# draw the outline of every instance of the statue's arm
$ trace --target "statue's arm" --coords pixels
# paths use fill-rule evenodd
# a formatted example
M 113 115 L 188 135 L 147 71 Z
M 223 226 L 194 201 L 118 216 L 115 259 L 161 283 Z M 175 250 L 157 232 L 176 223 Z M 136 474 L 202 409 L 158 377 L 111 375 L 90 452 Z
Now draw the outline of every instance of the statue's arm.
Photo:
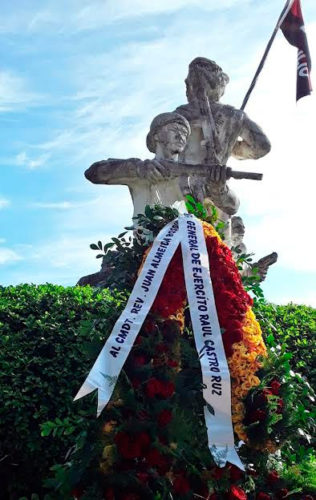
M 85 177 L 94 184 L 111 184 L 113 185 L 118 184 L 128 185 L 137 178 L 138 174 L 137 166 L 142 161 L 136 158 L 132 158 L 127 160 L 113 159 L 103 160 L 92 164 L 85 172 Z
M 232 156 L 240 160 L 245 159 L 256 159 L 260 158 L 264 156 L 270 151 L 271 147 L 270 141 L 259 126 L 254 122 L 245 114 L 243 120 L 242 128 L 239 134 L 242 140 L 238 140 L 235 144 L 232 151 Z

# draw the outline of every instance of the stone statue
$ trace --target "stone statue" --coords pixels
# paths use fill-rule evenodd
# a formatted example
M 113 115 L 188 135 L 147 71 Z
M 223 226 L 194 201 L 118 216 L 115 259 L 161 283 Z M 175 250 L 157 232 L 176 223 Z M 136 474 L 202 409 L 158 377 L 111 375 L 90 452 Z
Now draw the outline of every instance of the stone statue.
M 88 180 L 97 184 L 124 185 L 128 186 L 134 206 L 134 217 L 144 212 L 146 205 L 156 205 L 173 206 L 181 210 L 184 205 L 183 201 L 186 194 L 191 194 L 199 201 L 213 203 L 218 210 L 219 219 L 226 223 L 225 241 L 231 247 L 231 218 L 239 209 L 239 200 L 227 183 L 228 177 L 261 179 L 261 174 L 232 171 L 226 164 L 229 157 L 233 156 L 239 159 L 256 159 L 268 153 L 270 149 L 270 143 L 258 125 L 249 119 L 245 113 L 230 106 L 219 103 L 229 79 L 219 66 L 212 61 L 198 57 L 190 63 L 188 76 L 186 81 L 188 104 L 178 107 L 175 112 L 161 114 L 155 117 L 151 124 L 147 139 L 147 147 L 155 156 L 150 160 L 143 160 L 136 158 L 103 160 L 92 164 L 85 174 Z M 89 277 L 82 278 L 78 284 L 94 283 L 98 276 L 97 272 L 91 282 Z
M 241 254 L 247 254 L 247 248 L 243 241 L 245 233 L 245 227 L 242 218 L 238 216 L 233 216 L 231 220 L 231 237 L 232 251 L 236 261 Z M 243 265 L 243 269 L 241 272 L 241 276 L 250 276 L 254 274 L 253 270 L 255 267 L 260 278 L 260 282 L 265 281 L 269 267 L 276 262 L 277 262 L 278 256 L 276 252 L 272 252 L 272 253 L 260 259 L 256 262 L 251 264 L 244 262 Z
M 177 162 L 179 155 L 184 149 L 191 132 L 189 123 L 184 116 L 177 113 L 162 113 L 154 118 L 150 126 L 150 130 L 147 136 L 147 148 L 156 155 L 152 160 L 141 160 L 137 158 L 123 159 L 113 159 L 103 160 L 92 164 L 85 174 L 86 178 L 95 184 L 121 184 L 129 187 L 134 207 L 134 216 L 144 212 L 145 206 L 158 204 L 166 206 L 178 206 L 183 200 L 185 195 L 192 192 L 189 180 L 189 176 L 193 179 L 200 179 L 201 188 L 209 184 L 215 186 L 224 184 L 226 187 L 226 178 L 230 175 L 237 174 L 217 164 L 207 165 L 190 165 Z M 219 195 L 217 201 L 219 207 L 228 208 L 222 201 Z M 198 193 L 197 199 L 203 199 L 203 193 Z M 240 171 L 239 174 L 248 175 Z
M 180 155 L 180 161 L 193 164 L 200 163 L 226 165 L 228 158 L 232 156 L 240 160 L 247 159 L 257 159 L 267 154 L 271 148 L 269 140 L 258 125 L 250 119 L 244 112 L 233 107 L 219 102 L 225 91 L 229 78 L 215 62 L 199 56 L 190 63 L 188 75 L 185 81 L 188 103 L 177 108 L 176 112 L 182 115 L 189 121 L 191 128 L 191 133 L 188 139 L 186 147 Z M 219 218 L 227 224 L 226 239 L 228 245 L 230 241 L 229 217 L 237 212 L 239 205 L 239 199 L 229 188 L 223 176 L 217 183 L 210 183 L 205 186 L 205 198 L 210 198 L 219 211 Z M 200 191 L 200 181 L 196 178 L 196 183 Z
M 180 187 L 179 178 L 171 175 L 169 164 L 164 164 L 160 160 L 168 160 L 177 163 L 179 153 L 183 151 L 191 130 L 188 121 L 182 116 L 176 113 L 164 113 L 159 115 L 152 121 L 147 138 L 148 149 L 155 154 L 155 159 L 143 161 L 137 158 L 133 158 L 125 160 L 109 159 L 94 163 L 85 173 L 86 178 L 95 184 L 121 184 L 129 187 L 134 207 L 134 216 L 144 212 L 145 206 L 158 204 L 167 206 L 171 206 L 184 199 Z

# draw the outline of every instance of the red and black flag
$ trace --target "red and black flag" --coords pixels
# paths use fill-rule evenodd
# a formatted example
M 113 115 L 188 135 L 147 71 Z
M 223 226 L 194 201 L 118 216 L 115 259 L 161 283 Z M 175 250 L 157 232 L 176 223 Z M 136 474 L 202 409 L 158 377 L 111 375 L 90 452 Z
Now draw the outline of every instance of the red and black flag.
M 279 26 L 289 43 L 298 48 L 297 73 L 297 80 L 296 101 L 303 97 L 310 94 L 312 89 L 311 84 L 310 72 L 311 70 L 311 61 L 304 24 L 300 2 L 300 0 L 289 0 L 286 10 L 279 21 Z

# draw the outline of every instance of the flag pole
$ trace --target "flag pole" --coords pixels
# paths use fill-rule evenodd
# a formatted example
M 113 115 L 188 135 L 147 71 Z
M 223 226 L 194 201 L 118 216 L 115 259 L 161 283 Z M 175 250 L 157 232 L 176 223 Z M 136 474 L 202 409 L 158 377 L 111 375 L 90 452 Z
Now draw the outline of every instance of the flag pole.
M 261 60 L 255 74 L 248 90 L 245 96 L 240 109 L 244 110 L 246 105 L 253 90 L 256 84 L 258 78 L 263 68 L 266 59 L 279 28 L 294 0 L 287 0 L 287 1 L 279 17 L 276 25 L 267 45 Z

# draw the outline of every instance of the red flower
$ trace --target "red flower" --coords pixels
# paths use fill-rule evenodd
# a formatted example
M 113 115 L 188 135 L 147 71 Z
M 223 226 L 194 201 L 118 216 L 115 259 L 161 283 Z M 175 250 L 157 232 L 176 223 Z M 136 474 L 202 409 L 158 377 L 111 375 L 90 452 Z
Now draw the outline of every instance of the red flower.
M 235 482 L 239 480 L 244 476 L 244 472 L 234 465 L 232 465 L 230 469 L 230 478 L 232 482 Z
M 71 496 L 72 495 L 74 499 L 80 499 L 83 493 L 83 492 L 82 488 L 76 487 L 78 488 L 74 488 L 71 492 Z
M 153 398 L 157 395 L 159 394 L 160 388 L 160 381 L 154 377 L 149 379 L 146 385 L 146 391 L 147 395 L 149 398 Z
M 277 403 L 278 407 L 277 409 L 277 413 L 279 413 L 279 414 L 283 412 L 284 404 L 283 398 L 282 400 L 280 397 Z
M 164 426 L 168 425 L 172 419 L 172 412 L 169 410 L 165 409 L 161 411 L 158 416 L 158 425 L 163 427 Z
M 168 348 L 165 344 L 161 343 L 156 345 L 156 351 L 160 353 L 164 353 L 168 352 L 169 349 Z
M 134 389 L 140 388 L 138 387 L 141 385 L 141 381 L 138 379 L 135 378 L 131 379 L 131 382 Z
M 266 412 L 260 409 L 256 409 L 258 410 L 252 411 L 249 415 L 248 420 L 251 424 L 252 423 L 259 421 L 259 422 L 263 421 L 266 417 Z
M 138 367 L 139 366 L 144 366 L 142 365 L 146 364 L 146 357 L 143 355 L 136 355 L 138 356 L 134 356 L 133 361 L 134 365 Z
M 304 500 L 314 500 L 316 499 L 312 496 L 310 495 L 306 495 L 301 499 Z
M 150 418 L 150 414 L 146 411 L 144 410 L 142 410 L 138 412 L 138 417 L 139 419 L 145 421 L 143 420 L 148 420 Z
M 223 475 L 227 472 L 227 468 L 226 467 L 222 468 L 218 467 L 214 467 L 212 471 L 212 476 L 213 476 L 215 480 L 217 480 L 221 479 Z
M 268 401 L 269 397 L 269 396 L 273 395 L 272 391 L 266 388 L 262 391 L 265 401 Z
M 267 478 L 267 482 L 271 484 L 272 484 L 279 480 L 279 474 L 274 470 L 273 470 L 268 474 Z
M 141 498 L 139 494 L 135 493 L 125 493 L 125 495 L 124 493 L 122 497 L 121 495 L 121 500 L 140 500 Z
M 263 492 L 259 492 L 256 496 L 256 500 L 271 500 L 271 496 L 268 494 Z
M 234 486 L 234 485 L 230 487 L 229 494 L 229 500 L 247 500 L 247 496 L 244 490 L 237 486 Z
M 115 500 L 115 496 L 113 488 L 110 487 L 109 489 L 108 487 L 104 494 L 104 496 L 105 500 Z
M 150 449 L 146 456 L 146 460 L 149 466 L 152 467 L 156 467 L 159 471 L 161 474 L 166 473 L 169 467 L 169 460 L 159 452 L 156 448 L 151 448 L 153 449 Z
M 281 386 L 281 385 L 278 381 L 274 379 L 270 384 L 271 388 L 271 390 L 272 394 L 277 395 L 279 394 L 279 390 Z
M 216 493 L 212 493 L 209 497 L 206 498 L 209 500 L 218 500 L 219 498 L 217 494 Z
M 168 364 L 169 367 L 174 368 L 178 367 L 179 363 L 177 361 L 173 360 L 168 360 L 167 364 Z
M 286 497 L 288 493 L 288 490 L 285 488 L 282 489 L 277 492 L 277 498 L 281 499 Z
M 118 432 L 114 439 L 117 446 L 119 452 L 123 458 L 128 459 L 138 458 L 142 456 L 144 452 L 148 447 L 150 443 L 150 439 L 148 434 L 144 432 L 137 434 L 132 434 L 125 432 Z
M 157 379 L 153 377 L 153 378 L 149 379 L 146 386 L 146 390 L 148 397 L 153 398 L 156 396 L 159 396 L 165 399 L 166 399 L 172 396 L 175 390 L 175 387 L 173 383 L 169 381 L 164 382 Z
M 237 330 L 231 331 L 227 329 L 222 336 L 223 344 L 224 344 L 225 352 L 227 357 L 231 357 L 234 351 L 233 350 L 233 344 L 239 342 L 243 339 L 243 335 L 241 330 Z
M 147 483 L 149 478 L 149 474 L 145 472 L 137 472 L 136 475 L 140 482 L 144 484 L 145 483 Z
M 161 396 L 165 398 L 166 399 L 172 396 L 173 395 L 175 391 L 175 387 L 173 383 L 171 382 L 161 382 Z
M 152 333 L 156 328 L 156 323 L 150 319 L 148 318 L 147 318 L 142 328 L 145 333 Z M 141 337 L 137 337 L 137 339 Z
M 188 493 L 190 490 L 190 485 L 188 481 L 185 477 L 181 476 L 177 476 L 179 477 L 176 477 L 173 483 L 173 488 L 175 493 L 180 495 Z

